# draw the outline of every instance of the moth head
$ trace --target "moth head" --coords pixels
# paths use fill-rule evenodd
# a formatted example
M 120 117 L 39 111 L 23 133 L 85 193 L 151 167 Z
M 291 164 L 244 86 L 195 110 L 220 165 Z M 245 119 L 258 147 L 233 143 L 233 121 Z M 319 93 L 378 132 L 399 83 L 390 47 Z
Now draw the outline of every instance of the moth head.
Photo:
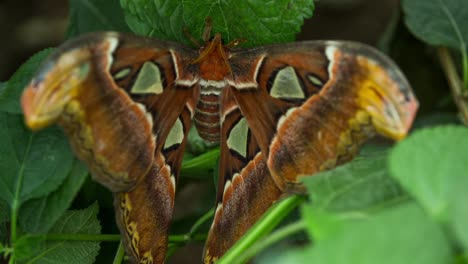
M 26 124 L 32 129 L 39 129 L 51 124 L 56 121 L 63 111 L 65 105 L 77 95 L 79 88 L 86 80 L 90 71 L 90 61 L 91 55 L 89 49 L 83 48 L 75 48 L 68 50 L 59 49 L 55 51 L 42 65 L 35 76 L 31 81 L 24 91 L 21 99 L 21 103 L 25 118 Z

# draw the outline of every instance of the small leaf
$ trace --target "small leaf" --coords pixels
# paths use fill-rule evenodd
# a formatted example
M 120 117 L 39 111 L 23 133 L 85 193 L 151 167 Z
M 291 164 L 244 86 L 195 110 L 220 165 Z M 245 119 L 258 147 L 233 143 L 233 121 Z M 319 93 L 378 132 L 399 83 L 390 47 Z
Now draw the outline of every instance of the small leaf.
M 125 11 L 125 17 L 128 25 L 135 33 L 160 39 L 171 40 L 191 44 L 184 34 L 184 27 L 196 38 L 200 40 L 205 24 L 205 18 L 210 17 L 213 22 L 213 33 L 221 33 L 226 43 L 235 39 L 247 39 L 246 46 L 254 46 L 262 44 L 294 41 L 295 34 L 299 32 L 305 18 L 311 17 L 314 9 L 313 0 L 293 0 L 248 1 L 226 0 L 220 1 L 202 0 L 198 1 L 168 0 L 157 1 L 145 0 L 121 0 L 121 4 Z
M 331 170 L 319 173 L 310 177 L 304 177 L 303 181 L 306 186 L 311 198 L 314 207 L 331 211 L 351 211 L 356 210 L 363 211 L 374 210 L 384 208 L 390 204 L 400 201 L 406 197 L 406 196 L 399 186 L 388 174 L 386 167 L 386 153 L 378 153 L 374 152 L 373 154 L 359 157 L 349 163 Z
M 32 133 L 24 126 L 22 115 L 4 113 L 0 112 L 0 155 L 0 197 L 10 205 L 16 200 L 21 203 L 29 199 L 37 198 L 48 194 L 58 188 L 65 179 L 71 168 L 74 159 L 70 149 L 68 143 L 60 130 L 56 127 L 52 127 L 36 133 Z
M 31 80 L 39 67 L 42 61 L 50 54 L 53 49 L 45 49 L 35 54 L 22 65 L 20 67 L 14 74 L 6 84 L 6 87 L 0 89 L 0 111 L 3 111 L 13 113 L 22 113 L 20 105 L 20 100 L 23 90 Z
M 460 50 L 466 50 L 468 41 L 468 28 L 466 25 L 466 19 L 468 16 L 467 0 L 404 0 L 402 6 L 405 13 L 405 22 L 411 32 L 419 38 L 432 45 L 439 45 L 446 46 Z
M 69 0 L 70 20 L 67 35 L 68 38 L 80 35 L 87 32 L 100 31 L 111 31 L 128 32 L 129 29 L 125 22 L 123 12 L 117 1 L 99 0 Z
M 41 247 L 42 243 L 44 242 L 45 236 L 36 236 L 26 235 L 24 236 L 23 236 L 15 242 L 14 247 L 14 254 L 16 259 L 21 261 L 22 260 L 26 260 L 30 259 L 39 254 L 43 250 Z
M 312 263 L 345 264 L 353 263 L 366 264 L 399 264 L 403 263 L 424 264 L 454 263 L 450 245 L 440 227 L 429 219 L 425 213 L 414 203 L 408 203 L 372 216 L 364 220 L 343 223 L 346 228 L 342 228 L 339 232 L 325 240 L 321 240 L 301 250 L 286 252 L 268 259 L 262 263 Z
M 468 147 L 468 129 L 461 126 L 451 126 L 450 125 L 418 130 L 405 140 L 397 145 L 391 152 L 389 159 L 389 166 L 392 176 L 396 178 L 408 192 L 412 194 L 432 216 L 439 220 L 448 220 L 450 213 L 450 207 L 455 188 L 459 184 L 461 179 L 468 177 L 468 172 L 465 167 L 468 163 L 468 155 L 465 154 Z
M 41 253 L 35 256 L 29 262 L 37 264 L 55 264 L 68 263 L 70 264 L 93 263 L 99 251 L 99 242 L 81 241 L 56 241 L 46 240 L 41 246 Z M 97 204 L 93 204 L 93 205 L 83 210 L 74 210 L 68 211 L 61 217 L 50 231 L 50 233 L 57 234 L 68 234 L 72 237 L 75 234 L 99 234 L 101 228 L 97 218 L 98 208 Z
M 46 233 L 67 209 L 84 182 L 88 173 L 86 168 L 80 161 L 75 160 L 65 180 L 58 189 L 46 196 L 36 199 L 30 200 L 21 207 L 19 217 L 21 226 L 24 231 L 29 233 L 40 234 Z

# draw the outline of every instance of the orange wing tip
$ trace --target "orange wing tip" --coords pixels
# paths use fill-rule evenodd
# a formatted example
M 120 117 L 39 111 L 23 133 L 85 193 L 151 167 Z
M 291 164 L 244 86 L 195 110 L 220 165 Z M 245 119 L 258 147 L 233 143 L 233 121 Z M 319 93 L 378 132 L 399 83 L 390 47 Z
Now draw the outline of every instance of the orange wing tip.
M 385 99 L 385 100 L 375 104 L 367 106 L 367 111 L 371 114 L 373 123 L 378 133 L 397 141 L 401 140 L 405 138 L 412 126 L 413 122 L 415 118 L 418 107 L 418 103 L 415 99 L 408 102 L 403 105 L 395 105 L 389 100 Z
M 358 97 L 359 103 L 372 117 L 372 121 L 378 133 L 397 141 L 401 140 L 407 135 L 413 123 L 419 106 L 418 102 L 413 93 L 407 80 L 398 68 L 393 64 L 385 66 L 364 58 L 358 58 L 359 63 L 362 67 L 367 69 L 368 75 L 364 80 L 360 80 L 361 89 Z
M 38 114 L 35 112 L 34 103 L 37 94 L 37 90 L 29 86 L 30 87 L 27 87 L 23 93 L 21 100 L 21 106 L 24 114 L 25 120 L 26 125 L 31 129 L 34 130 L 38 130 L 48 125 L 48 122 L 45 120 L 40 118 Z

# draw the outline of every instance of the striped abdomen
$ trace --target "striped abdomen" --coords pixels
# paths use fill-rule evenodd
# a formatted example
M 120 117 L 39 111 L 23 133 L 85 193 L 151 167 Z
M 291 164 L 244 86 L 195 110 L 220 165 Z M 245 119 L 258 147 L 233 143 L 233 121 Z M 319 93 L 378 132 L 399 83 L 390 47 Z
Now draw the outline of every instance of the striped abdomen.
M 195 112 L 194 121 L 199 134 L 203 139 L 211 143 L 218 143 L 220 139 L 220 96 L 225 85 L 224 81 L 206 81 L 202 79 L 200 82 L 200 95 L 197 104 Z

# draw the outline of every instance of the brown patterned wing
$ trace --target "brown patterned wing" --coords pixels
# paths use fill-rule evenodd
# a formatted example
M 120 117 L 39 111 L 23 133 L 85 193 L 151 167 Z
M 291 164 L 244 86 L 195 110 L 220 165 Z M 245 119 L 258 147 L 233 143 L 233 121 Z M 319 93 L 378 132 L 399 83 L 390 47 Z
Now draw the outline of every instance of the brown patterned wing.
M 317 41 L 265 47 L 232 53 L 230 59 L 233 77 L 229 82 L 231 86 L 229 93 L 234 99 L 231 107 L 224 111 L 222 143 L 221 175 L 218 190 L 218 207 L 205 249 L 205 263 L 211 263 L 224 254 L 283 193 L 303 191 L 299 181 L 300 176 L 309 175 L 333 167 L 350 159 L 356 154 L 359 146 L 376 132 L 394 139 L 400 139 L 405 136 L 412 123 L 417 107 L 417 103 L 406 80 L 396 66 L 387 58 L 370 47 L 355 43 Z M 248 131 L 248 137 L 237 136 L 237 144 L 229 144 L 234 129 L 239 126 L 239 117 L 243 122 L 244 130 Z M 248 151 L 243 163 L 238 164 L 236 159 L 245 144 L 258 147 L 255 157 Z
M 221 101 L 221 113 L 222 121 L 220 146 L 221 150 L 216 210 L 213 222 L 205 246 L 204 263 L 213 263 L 249 229 L 282 193 L 272 180 L 264 159 L 261 154 L 259 146 L 238 106 L 233 97 L 230 90 L 226 88 Z
M 269 169 L 277 185 L 284 191 L 301 191 L 298 179 L 304 175 L 309 175 L 335 166 L 351 159 L 357 152 L 359 146 L 376 132 L 396 140 L 403 138 L 408 132 L 416 112 L 418 104 L 407 81 L 396 65 L 385 56 L 369 46 L 351 42 L 314 41 L 267 47 L 244 51 L 232 55 L 233 68 L 242 69 L 235 74 L 232 82 L 234 96 L 252 131 L 254 137 L 258 139 Z
M 141 182 L 139 182 L 133 190 L 129 192 L 116 193 L 114 197 L 114 205 L 116 209 L 116 220 L 123 237 L 127 252 L 133 263 L 163 263 L 165 259 L 168 243 L 168 232 L 173 213 L 176 184 L 176 178 L 179 174 L 190 125 L 192 115 L 188 107 L 185 107 L 182 113 L 172 127 L 161 150 L 156 152 L 154 161 L 150 170 Z
M 63 45 L 45 63 L 23 94 L 22 104 L 28 126 L 36 129 L 57 122 L 63 127 L 78 157 L 86 162 L 95 179 L 115 193 L 115 202 L 117 221 L 123 235 L 127 251 L 133 262 L 160 263 L 164 260 L 169 222 L 172 217 L 175 187 L 175 180 L 178 174 L 198 90 L 196 68 L 189 63 L 198 55 L 175 44 L 114 33 L 99 33 L 87 35 Z

